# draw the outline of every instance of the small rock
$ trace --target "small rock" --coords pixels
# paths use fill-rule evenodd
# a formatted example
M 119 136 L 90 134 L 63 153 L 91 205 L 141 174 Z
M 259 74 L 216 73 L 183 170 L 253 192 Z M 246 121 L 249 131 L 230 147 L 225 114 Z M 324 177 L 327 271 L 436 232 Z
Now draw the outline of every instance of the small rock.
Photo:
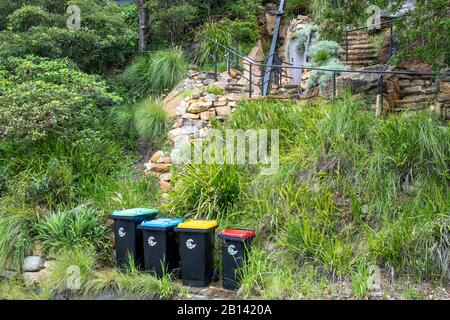
M 164 181 L 160 181 L 159 184 L 160 189 L 165 192 L 168 192 L 172 190 L 173 188 L 173 186 L 168 182 Z
M 215 108 L 216 112 L 219 117 L 227 117 L 231 115 L 231 107 L 229 106 L 225 106 L 223 107 L 217 107 Z
M 165 173 L 161 174 L 160 179 L 161 180 L 166 182 L 170 182 L 171 178 L 171 173 L 169 172 L 170 173 Z
M 43 268 L 43 259 L 40 257 L 42 256 L 29 256 L 25 258 L 23 262 L 23 270 L 29 272 L 38 271 Z
M 23 279 L 26 286 L 30 286 L 35 285 L 39 283 L 39 273 L 37 272 L 24 272 L 23 275 Z
M 201 96 L 201 94 L 197 92 L 195 94 L 194 92 L 191 96 L 191 99 L 199 99 Z
M 150 166 L 150 171 L 157 172 L 166 172 L 170 170 L 171 164 L 159 164 L 151 163 Z
M 54 266 L 56 262 L 51 260 L 47 261 L 44 264 L 44 268 L 49 269 L 51 269 L 53 266 L 54 268 Z
M 181 117 L 184 119 L 199 119 L 199 117 L 200 117 L 198 113 L 196 114 L 190 113 L 186 113 Z
M 229 103 L 226 101 L 218 101 L 214 103 L 214 106 L 217 107 L 222 107 L 227 105 Z
M 156 163 L 158 160 L 160 158 L 164 156 L 164 152 L 162 151 L 158 151 L 151 157 L 150 162 Z
M 187 107 L 187 112 L 196 114 L 199 113 L 203 112 L 207 110 L 211 107 L 212 107 L 212 102 L 200 102 L 196 103 L 190 104 L 188 108 Z
M 204 98 L 205 101 L 210 102 L 216 102 L 218 98 L 217 97 L 215 94 L 207 94 Z
M 165 156 L 160 158 L 159 158 L 157 162 L 155 163 L 160 164 L 168 164 L 172 163 L 171 158 L 170 156 Z
M 200 115 L 201 120 L 208 121 L 209 121 L 215 118 L 216 114 L 215 110 L 210 110 L 208 111 L 202 112 Z

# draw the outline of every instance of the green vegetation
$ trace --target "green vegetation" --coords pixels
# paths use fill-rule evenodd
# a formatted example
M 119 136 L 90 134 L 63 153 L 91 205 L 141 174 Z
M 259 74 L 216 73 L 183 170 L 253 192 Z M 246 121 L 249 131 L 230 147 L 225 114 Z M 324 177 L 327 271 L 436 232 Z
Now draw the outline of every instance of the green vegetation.
M 163 105 L 161 102 L 152 98 L 148 98 L 139 105 L 135 115 L 135 125 L 139 136 L 142 140 L 155 146 L 160 148 L 166 136 L 166 133 L 169 128 L 167 115 Z
M 275 241 L 277 248 L 273 251 L 282 251 L 287 260 L 281 267 L 279 259 L 271 258 L 272 252 L 255 251 L 249 265 L 243 270 L 244 280 L 241 292 L 244 297 L 269 294 L 263 288 L 287 288 L 286 283 L 293 283 L 291 277 L 298 272 L 295 261 L 303 272 L 306 265 L 313 265 L 319 276 L 331 279 L 352 278 L 354 297 L 362 297 L 368 294 L 367 282 L 369 266 L 393 267 L 398 276 L 413 275 L 418 279 L 444 280 L 449 278 L 447 247 L 450 239 L 449 208 L 449 161 L 450 154 L 449 133 L 433 115 L 427 113 L 407 114 L 379 119 L 359 101 L 345 95 L 333 104 L 320 103 L 314 107 L 265 100 L 242 103 L 223 128 L 281 128 L 280 138 L 281 168 L 276 175 L 269 177 L 259 176 L 256 168 L 239 165 L 187 165 L 175 172 L 175 189 L 170 195 L 169 208 L 199 217 L 218 217 L 222 224 L 258 228 L 261 239 Z M 233 199 L 232 206 L 227 204 L 227 194 Z M 283 296 L 294 297 L 294 293 L 288 290 Z
M 103 72 L 122 65 L 129 54 L 133 49 L 137 40 L 136 25 L 129 22 L 128 12 L 125 8 L 108 1 L 77 0 L 73 1 L 60 1 L 55 6 L 55 1 L 43 0 L 20 1 L 0 0 L 0 8 L 6 8 L 0 11 L 0 58 L 3 59 L 11 56 L 22 57 L 29 54 L 55 59 L 67 57 L 75 62 L 82 70 L 90 72 Z M 66 21 L 69 16 L 65 11 L 69 4 L 76 4 L 82 12 L 82 26 L 80 30 L 67 28 Z
M 164 51 L 159 51 L 141 56 L 135 59 L 131 65 L 126 69 L 123 76 L 125 81 L 135 92 L 139 96 L 144 96 L 151 94 L 160 94 L 172 89 L 176 85 L 183 79 L 186 72 L 186 64 L 181 50 L 177 49 L 176 50 Z
M 57 254 L 60 249 L 93 246 L 97 248 L 103 248 L 106 246 L 107 236 L 106 238 L 107 228 L 99 220 L 99 216 L 95 211 L 82 209 L 72 212 L 60 212 L 46 217 L 41 221 L 36 224 L 35 231 L 37 235 L 34 239 L 40 242 L 45 253 Z

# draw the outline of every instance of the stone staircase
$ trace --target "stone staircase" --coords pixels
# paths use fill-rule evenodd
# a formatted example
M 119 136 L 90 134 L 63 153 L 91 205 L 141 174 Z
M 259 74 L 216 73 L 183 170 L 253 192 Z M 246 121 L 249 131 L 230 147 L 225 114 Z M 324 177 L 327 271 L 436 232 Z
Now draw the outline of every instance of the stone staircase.
M 351 69 L 359 69 L 374 65 L 378 63 L 378 55 L 377 51 L 374 47 L 369 41 L 369 35 L 367 30 L 357 30 L 349 33 L 348 38 L 348 48 L 349 58 L 347 62 L 346 57 L 346 43 L 344 42 L 341 47 L 342 49 L 341 55 L 341 59 L 342 63 L 346 65 Z

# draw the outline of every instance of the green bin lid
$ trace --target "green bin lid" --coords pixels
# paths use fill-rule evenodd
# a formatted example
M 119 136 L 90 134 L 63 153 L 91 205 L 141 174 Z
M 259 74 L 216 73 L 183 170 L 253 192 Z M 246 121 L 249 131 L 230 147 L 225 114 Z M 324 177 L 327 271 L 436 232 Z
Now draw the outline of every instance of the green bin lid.
M 133 218 L 143 216 L 147 216 L 154 215 L 158 214 L 161 211 L 157 209 L 141 208 L 136 208 L 132 209 L 128 209 L 119 211 L 115 211 L 112 215 L 112 217 Z

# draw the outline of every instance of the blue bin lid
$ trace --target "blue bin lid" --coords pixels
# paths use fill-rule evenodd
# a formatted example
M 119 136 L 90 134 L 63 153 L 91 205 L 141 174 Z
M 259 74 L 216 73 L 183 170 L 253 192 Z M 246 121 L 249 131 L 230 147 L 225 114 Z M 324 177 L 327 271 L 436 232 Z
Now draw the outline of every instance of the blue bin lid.
M 139 226 L 141 227 L 148 228 L 168 228 L 175 227 L 179 224 L 183 222 L 185 219 L 181 218 L 175 219 L 177 218 L 158 218 L 158 219 L 141 222 L 143 223 Z
M 115 211 L 112 215 L 113 217 L 117 217 L 132 218 L 143 216 L 155 215 L 159 213 L 159 209 L 139 208 L 135 208 L 133 209 L 128 209 L 119 211 Z

